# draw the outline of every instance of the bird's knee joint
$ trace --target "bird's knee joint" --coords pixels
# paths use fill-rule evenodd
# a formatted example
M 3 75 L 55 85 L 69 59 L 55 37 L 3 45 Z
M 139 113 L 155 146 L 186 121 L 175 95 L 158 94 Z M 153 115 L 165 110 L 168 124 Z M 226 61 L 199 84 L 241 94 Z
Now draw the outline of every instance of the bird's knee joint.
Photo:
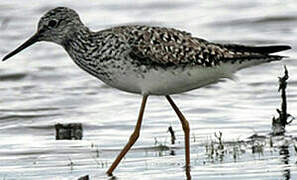
M 185 133 L 189 134 L 190 130 L 189 124 L 188 121 L 185 120 L 183 124 L 183 129 Z
M 140 135 L 139 131 L 135 131 L 131 134 L 130 139 L 130 141 L 136 141 L 139 137 L 139 133 Z

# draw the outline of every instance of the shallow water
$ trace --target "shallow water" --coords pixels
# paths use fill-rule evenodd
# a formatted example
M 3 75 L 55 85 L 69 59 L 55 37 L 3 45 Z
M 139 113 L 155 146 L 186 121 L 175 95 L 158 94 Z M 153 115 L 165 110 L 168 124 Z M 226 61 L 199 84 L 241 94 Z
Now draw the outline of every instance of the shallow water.
M 0 179 L 75 179 L 88 173 L 92 179 L 108 179 L 104 173 L 126 142 L 135 125 L 141 97 L 116 90 L 111 88 L 77 68 L 61 47 L 47 43 L 38 43 L 0 65 Z M 296 116 L 297 100 L 297 55 L 295 50 L 279 53 L 290 57 L 282 61 L 258 66 L 237 72 L 237 81 L 228 81 L 186 93 L 172 96 L 190 122 L 191 132 L 192 179 L 276 179 L 297 178 L 296 155 L 293 146 L 295 141 L 283 139 L 278 141 L 276 148 L 265 147 L 262 152 L 252 153 L 251 147 L 242 147 L 245 152 L 241 151 L 235 159 L 232 154 L 226 154 L 222 160 L 210 158 L 206 152 L 206 145 L 214 136 L 214 132 L 222 132 L 224 141 L 233 141 L 244 140 L 256 132 L 264 135 L 271 132 L 271 119 L 276 114 L 275 109 L 280 107 L 280 98 L 277 90 L 278 86 L 277 77 L 283 74 L 283 65 L 287 65 L 290 77 L 288 87 L 288 112 Z M 215 2 L 207 1 L 148 1 L 86 1 L 82 2 L 64 1 L 37 1 L 29 0 L 24 3 L 20 1 L 0 1 L 0 56 L 2 57 L 35 32 L 38 20 L 43 13 L 51 8 L 59 6 L 68 6 L 78 11 L 85 24 L 94 30 L 106 28 L 113 25 L 135 23 L 159 25 L 178 28 L 192 32 L 196 36 L 219 42 L 233 42 L 251 44 L 289 44 L 296 50 L 297 25 L 297 2 L 293 0 L 283 1 L 222 1 Z M 184 162 L 183 135 L 181 126 L 176 116 L 164 97 L 149 97 L 140 139 L 115 171 L 115 175 L 120 179 L 184 179 L 183 167 Z M 83 140 L 71 141 L 56 141 L 54 124 L 79 122 L 83 124 L 84 132 Z M 170 146 L 170 135 L 166 130 L 172 125 L 177 137 L 177 144 Z M 296 122 L 287 127 L 287 136 L 297 136 Z M 171 147 L 175 152 L 174 156 L 170 155 L 170 151 L 159 150 L 160 144 Z M 284 144 L 288 144 L 287 151 L 282 149 Z M 236 146 L 228 146 L 231 150 Z

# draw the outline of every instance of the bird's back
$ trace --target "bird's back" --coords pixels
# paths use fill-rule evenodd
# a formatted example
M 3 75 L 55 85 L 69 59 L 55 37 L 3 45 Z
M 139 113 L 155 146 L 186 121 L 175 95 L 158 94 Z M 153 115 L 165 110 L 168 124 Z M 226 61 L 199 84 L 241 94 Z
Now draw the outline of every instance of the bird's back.
M 291 48 L 288 46 L 266 46 L 262 47 L 246 46 L 234 44 L 224 44 L 212 43 L 200 38 L 193 37 L 190 33 L 171 28 L 157 27 L 135 25 L 133 26 L 121 26 L 112 28 L 113 32 L 125 40 L 131 47 L 131 55 L 140 59 L 150 61 L 154 63 L 170 65 L 187 64 L 208 67 L 219 65 L 226 62 L 243 62 L 250 59 L 264 59 L 277 60 L 281 58 L 280 56 L 272 56 L 269 54 Z

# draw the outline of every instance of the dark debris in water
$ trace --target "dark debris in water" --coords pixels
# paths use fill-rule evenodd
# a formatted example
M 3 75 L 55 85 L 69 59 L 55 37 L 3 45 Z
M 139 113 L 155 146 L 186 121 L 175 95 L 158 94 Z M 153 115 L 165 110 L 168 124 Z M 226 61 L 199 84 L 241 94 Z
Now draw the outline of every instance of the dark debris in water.
M 175 144 L 176 136 L 175 138 L 175 133 L 172 127 L 173 126 L 169 126 L 168 131 L 170 133 L 171 137 L 171 143 L 172 145 Z
M 61 124 L 59 123 L 55 125 L 56 135 L 56 140 L 81 140 L 83 136 L 83 130 L 82 125 L 81 123 L 77 123 Z
M 278 118 L 273 117 L 272 122 L 272 134 L 275 135 L 282 135 L 285 133 L 285 129 L 286 125 L 289 125 L 294 119 L 291 115 L 287 113 L 287 97 L 286 95 L 287 81 L 289 77 L 287 68 L 284 65 L 285 72 L 284 70 L 284 75 L 283 77 L 279 77 L 279 87 L 278 91 L 281 92 L 281 97 L 282 101 L 281 105 L 281 109 L 276 109 L 277 112 L 279 116 Z M 287 120 L 290 118 L 291 118 L 289 121 Z

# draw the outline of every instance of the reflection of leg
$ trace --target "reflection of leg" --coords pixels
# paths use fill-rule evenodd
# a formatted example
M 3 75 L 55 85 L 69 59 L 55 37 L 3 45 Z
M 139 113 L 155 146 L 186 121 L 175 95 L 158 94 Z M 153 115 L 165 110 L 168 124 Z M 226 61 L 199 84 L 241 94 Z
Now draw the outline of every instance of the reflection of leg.
M 184 131 L 185 141 L 185 159 L 186 163 L 185 165 L 187 178 L 190 179 L 191 179 L 190 172 L 190 145 L 189 136 L 190 130 L 188 121 L 185 118 L 179 109 L 173 101 L 169 95 L 166 95 L 166 97 L 172 107 L 176 113 L 179 118 L 182 125 L 183 131 Z
M 120 162 L 121 160 L 133 145 L 135 143 L 139 136 L 141 125 L 143 117 L 145 107 L 148 95 L 144 95 L 142 101 L 141 107 L 140 109 L 138 118 L 137 123 L 135 127 L 134 132 L 132 133 L 128 142 L 124 148 L 121 152 L 117 157 L 110 167 L 106 173 L 111 176 L 113 171 L 117 166 Z

